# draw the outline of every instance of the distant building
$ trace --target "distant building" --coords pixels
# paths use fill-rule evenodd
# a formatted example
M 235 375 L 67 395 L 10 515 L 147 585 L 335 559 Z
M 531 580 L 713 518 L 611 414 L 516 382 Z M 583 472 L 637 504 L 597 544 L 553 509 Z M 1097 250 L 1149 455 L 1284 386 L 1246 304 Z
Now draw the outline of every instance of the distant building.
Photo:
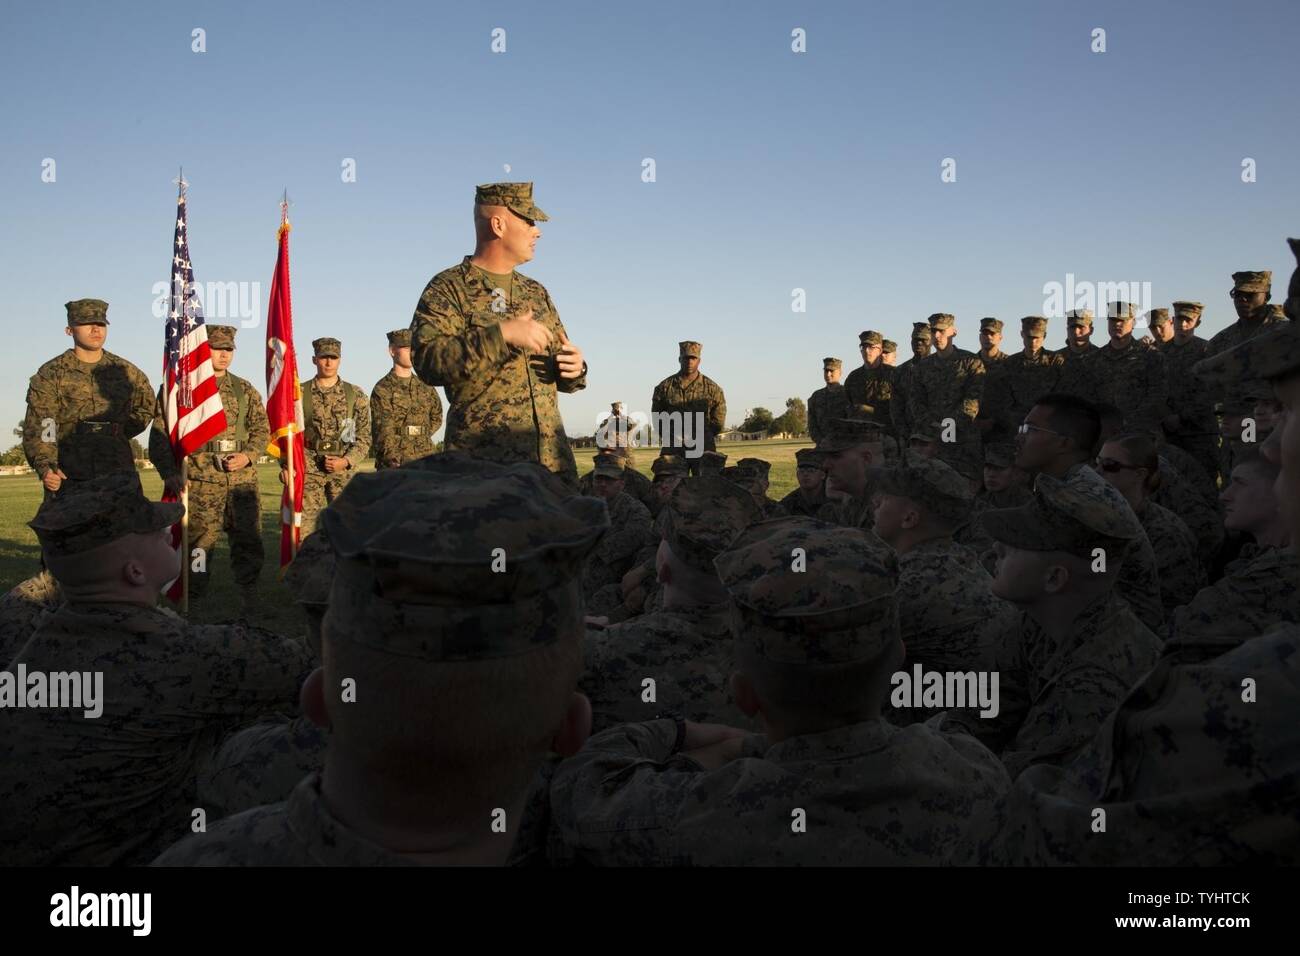
M 722 432 L 717 436 L 717 440 L 730 442 L 739 441 L 752 441 L 763 440 L 769 437 L 769 434 L 766 430 L 762 431 L 742 432 L 739 428 L 733 428 Z

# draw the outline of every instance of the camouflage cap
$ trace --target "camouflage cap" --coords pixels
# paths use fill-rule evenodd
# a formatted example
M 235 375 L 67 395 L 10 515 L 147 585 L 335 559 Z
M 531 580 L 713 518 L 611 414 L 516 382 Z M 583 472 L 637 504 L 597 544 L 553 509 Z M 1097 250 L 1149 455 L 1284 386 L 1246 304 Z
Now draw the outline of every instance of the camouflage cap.
M 882 426 L 872 420 L 836 418 L 828 422 L 828 430 L 818 442 L 815 448 L 824 454 L 832 454 L 869 444 L 880 440 L 883 433 Z
M 593 475 L 622 480 L 625 476 L 625 465 L 621 457 L 611 454 L 599 454 L 594 457 Z
M 908 441 L 915 440 L 938 443 L 942 441 L 943 422 L 916 422 L 908 437 Z
M 749 492 L 726 478 L 717 476 L 699 476 L 685 479 L 675 488 L 666 505 L 667 516 L 664 520 L 664 537 L 676 557 L 693 568 L 708 574 L 715 573 L 713 561 L 744 528 L 761 517 L 759 509 Z
M 737 467 L 743 472 L 756 474 L 760 477 L 765 478 L 769 476 L 771 465 L 770 461 L 752 457 L 740 459 L 737 463 Z
M 880 346 L 883 342 L 883 337 L 879 332 L 872 330 L 860 332 L 859 337 L 860 346 Z
M 1092 326 L 1094 322 L 1094 315 L 1092 310 L 1086 309 L 1067 311 L 1066 316 L 1068 326 Z
M 1001 320 L 991 317 L 981 318 L 980 327 L 982 331 L 989 331 L 997 333 L 1003 332 L 1004 324 Z
M 1156 308 L 1148 311 L 1146 315 L 1147 327 L 1153 327 L 1170 324 L 1171 320 L 1169 310 L 1162 308 Z
M 1048 319 L 1042 316 L 1026 316 L 1021 318 L 1022 333 L 1034 335 L 1046 335 L 1049 323 Z
M 1013 466 L 1015 457 L 1015 445 L 1008 442 L 986 442 L 983 447 L 983 460 L 986 465 L 998 468 L 1005 468 Z
M 36 534 L 47 557 L 60 557 L 83 553 L 110 543 L 131 534 L 148 534 L 160 531 L 180 521 L 184 510 L 180 503 L 151 502 L 144 497 L 137 474 L 132 471 L 113 473 L 64 485 L 59 493 L 46 497 L 29 526 Z
M 931 328 L 935 330 L 944 330 L 952 328 L 955 324 L 955 316 L 947 313 L 935 313 L 930 316 L 928 321 Z
M 897 343 L 891 340 L 886 339 L 882 341 L 882 354 L 892 354 L 897 352 Z
M 873 469 L 877 491 L 914 500 L 938 516 L 955 520 L 963 519 L 969 514 L 974 497 L 969 481 L 950 464 L 938 458 L 929 458 L 906 449 L 897 464 L 889 467 Z
M 1233 273 L 1234 291 L 1241 291 L 1251 293 L 1257 293 L 1262 292 L 1267 293 L 1271 291 L 1271 271 L 1243 271 Z
M 475 204 L 480 205 L 502 206 L 525 218 L 537 221 L 548 221 L 549 217 L 533 203 L 533 182 L 504 182 L 480 185 L 476 187 Z
M 660 454 L 651 464 L 651 470 L 656 479 L 663 477 L 685 477 L 688 473 L 688 465 L 684 457 L 674 454 Z
M 928 342 L 932 339 L 932 330 L 929 322 L 918 322 L 913 324 L 911 339 L 914 342 L 921 340 Z
M 389 654 L 435 661 L 472 660 L 515 656 L 556 642 L 561 632 L 579 626 L 583 607 L 580 577 L 584 560 L 609 526 L 608 512 L 601 499 L 576 495 L 557 477 L 534 463 L 499 464 L 452 452 L 429 456 L 398 468 L 355 475 L 321 516 L 338 561 L 323 630 L 328 638 L 350 640 Z
M 625 466 L 631 466 L 632 462 L 630 449 L 623 445 L 611 445 L 599 448 L 596 454 L 596 458 L 605 457 L 611 457 L 618 460 Z
M 233 350 L 235 346 L 235 337 L 238 330 L 233 326 L 209 324 L 206 326 L 209 346 L 214 349 Z
M 313 352 L 315 357 L 332 357 L 337 358 L 341 356 L 341 342 L 337 338 L 329 337 L 322 337 L 312 341 Z
M 66 324 L 72 326 L 95 324 L 107 325 L 111 324 L 106 317 L 108 303 L 98 299 L 79 299 L 65 303 L 67 319 Z
M 726 454 L 711 450 L 707 450 L 702 453 L 700 460 L 699 469 L 702 475 L 708 474 L 721 475 L 728 457 Z
M 758 522 L 741 533 L 714 563 L 733 604 L 732 627 L 735 637 L 767 660 L 784 664 L 838 664 L 873 660 L 899 639 L 896 587 L 899 566 L 892 550 L 872 532 L 857 528 L 833 525 L 805 517 L 787 517 Z M 803 554 L 803 570 L 795 570 L 796 548 Z
M 1112 546 L 1137 539 L 1143 534 L 1142 526 L 1125 499 L 1114 487 L 1089 470 L 1063 480 L 1042 473 L 1036 478 L 1031 501 L 1017 507 L 985 511 L 980 517 L 988 534 L 994 539 L 1015 548 L 1034 551 L 1063 551 L 1086 557 L 1097 547 Z
M 796 468 L 808 468 L 822 471 L 824 458 L 824 454 L 815 448 L 801 448 L 796 451 Z
M 304 539 L 284 573 L 284 582 L 297 603 L 313 607 L 323 608 L 328 605 L 330 592 L 334 576 L 336 559 L 326 531 L 321 527 Z
M 1185 315 L 1194 318 L 1200 318 L 1204 308 L 1203 303 L 1183 300 L 1179 300 L 1172 303 L 1173 312 L 1176 317 L 1181 317 Z
M 683 341 L 679 343 L 679 356 L 692 356 L 697 358 L 701 357 L 702 347 L 701 343 L 693 341 Z
M 391 331 L 386 334 L 388 345 L 395 348 L 408 347 L 411 345 L 411 333 L 409 327 Z
M 1289 321 L 1282 321 L 1265 327 L 1260 333 L 1230 349 L 1192 365 L 1192 373 L 1207 383 L 1225 385 L 1260 380 L 1276 379 L 1300 369 L 1300 324 Z
M 1107 314 L 1108 320 L 1126 320 L 1135 319 L 1137 314 L 1137 308 L 1133 303 L 1117 300 L 1107 304 Z
M 823 359 L 824 369 L 837 370 L 842 368 L 842 360 L 834 357 L 827 357 Z

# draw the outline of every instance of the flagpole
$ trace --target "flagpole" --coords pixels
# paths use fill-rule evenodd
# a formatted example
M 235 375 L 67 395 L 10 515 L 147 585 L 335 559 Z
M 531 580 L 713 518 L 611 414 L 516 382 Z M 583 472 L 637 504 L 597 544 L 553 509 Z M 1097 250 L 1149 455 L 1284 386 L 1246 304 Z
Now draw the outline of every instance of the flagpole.
M 182 530 L 181 544 L 182 582 L 181 605 L 181 614 L 188 615 L 189 609 L 189 571 L 190 567 L 189 546 L 188 503 L 188 456 L 184 456 L 181 463 L 181 479 L 182 483 L 181 500 L 183 511 L 181 522 Z
M 295 436 L 296 418 L 290 427 L 285 444 L 285 456 L 287 463 L 287 484 L 286 489 L 289 500 L 290 527 L 289 544 L 291 561 L 296 555 L 298 540 L 298 518 L 294 470 L 294 456 L 293 452 Z M 281 231 L 287 226 L 287 209 L 289 204 L 286 187 L 282 195 L 281 210 Z

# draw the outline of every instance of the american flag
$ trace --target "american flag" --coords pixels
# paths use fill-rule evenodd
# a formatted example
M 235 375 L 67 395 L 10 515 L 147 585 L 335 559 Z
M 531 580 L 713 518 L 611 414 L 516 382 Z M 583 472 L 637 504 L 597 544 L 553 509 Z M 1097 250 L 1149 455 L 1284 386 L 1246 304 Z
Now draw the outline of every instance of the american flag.
M 171 292 L 165 333 L 164 382 L 160 398 L 164 421 L 175 460 L 178 464 L 227 428 L 227 421 L 214 372 L 200 300 L 194 289 L 187 233 L 186 183 L 182 176 L 177 179 L 179 189 L 171 271 Z M 178 600 L 182 597 L 184 574 L 165 590 L 169 599 Z M 182 547 L 183 529 L 178 523 L 172 527 L 172 545 L 178 550 Z M 177 496 L 165 493 L 162 501 L 177 501 Z M 188 561 L 190 556 L 182 554 L 181 561 Z
M 165 393 L 163 415 L 173 453 L 178 464 L 187 456 L 227 429 L 227 421 L 214 374 L 200 300 L 195 293 L 187 234 L 186 181 L 178 177 L 179 188 L 171 273 L 171 294 L 166 326 L 164 361 Z

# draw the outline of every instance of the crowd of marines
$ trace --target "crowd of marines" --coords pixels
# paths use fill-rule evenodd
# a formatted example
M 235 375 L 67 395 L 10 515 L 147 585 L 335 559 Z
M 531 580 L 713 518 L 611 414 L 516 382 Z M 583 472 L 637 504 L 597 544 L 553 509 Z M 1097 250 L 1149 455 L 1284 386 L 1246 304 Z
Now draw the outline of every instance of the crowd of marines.
M 179 564 L 168 534 L 181 506 L 145 500 L 125 440 L 154 420 L 149 452 L 170 491 L 180 487 L 152 389 L 138 369 L 103 350 L 106 306 L 92 299 L 67 305 L 73 348 L 33 377 L 23 446 L 48 493 L 33 521 L 46 568 L 3 598 L 0 657 L 31 672 L 103 671 L 107 698 L 100 719 L 42 706 L 8 711 L 0 752 L 0 836 L 15 863 L 204 865 L 573 864 L 1228 864 L 1294 862 L 1300 854 L 1296 671 L 1300 613 L 1300 249 L 1284 309 L 1272 305 L 1269 272 L 1233 274 L 1234 324 L 1207 341 L 1195 335 L 1205 306 L 1184 300 L 1142 314 L 1129 302 L 1106 303 L 1107 343 L 1092 345 L 1093 313 L 1070 312 L 1064 349 L 1047 350 L 1048 318 L 1021 319 L 1022 351 L 1002 352 L 1002 321 L 983 319 L 978 352 L 958 348 L 956 317 L 939 312 L 913 327 L 908 361 L 874 329 L 859 335 L 862 363 L 840 384 L 841 360 L 823 360 L 824 385 L 807 402 L 812 447 L 797 451 L 796 488 L 779 501 L 768 497 L 770 462 L 718 452 L 726 411 L 723 389 L 700 372 L 701 343 L 681 342 L 679 371 L 655 387 L 651 410 L 699 416 L 702 444 L 667 435 L 646 479 L 626 441 L 607 441 L 580 482 L 557 396 L 586 387 L 587 364 L 542 284 L 520 274 L 546 221 L 526 182 L 482 185 L 475 194 L 475 252 L 427 283 L 409 328 L 388 334 L 394 368 L 369 395 L 338 378 L 339 341 L 315 340 L 316 378 L 304 385 L 312 508 L 285 581 L 303 611 L 303 634 L 279 635 L 245 622 L 196 625 L 156 603 Z M 250 604 L 261 563 L 253 469 L 268 430 L 256 389 L 227 371 L 235 330 L 208 327 L 229 428 L 188 463 L 191 527 L 204 543 L 230 531 L 233 577 Z M 430 454 L 443 413 L 436 387 L 447 395 L 445 451 Z M 994 700 L 953 693 L 990 677 Z

